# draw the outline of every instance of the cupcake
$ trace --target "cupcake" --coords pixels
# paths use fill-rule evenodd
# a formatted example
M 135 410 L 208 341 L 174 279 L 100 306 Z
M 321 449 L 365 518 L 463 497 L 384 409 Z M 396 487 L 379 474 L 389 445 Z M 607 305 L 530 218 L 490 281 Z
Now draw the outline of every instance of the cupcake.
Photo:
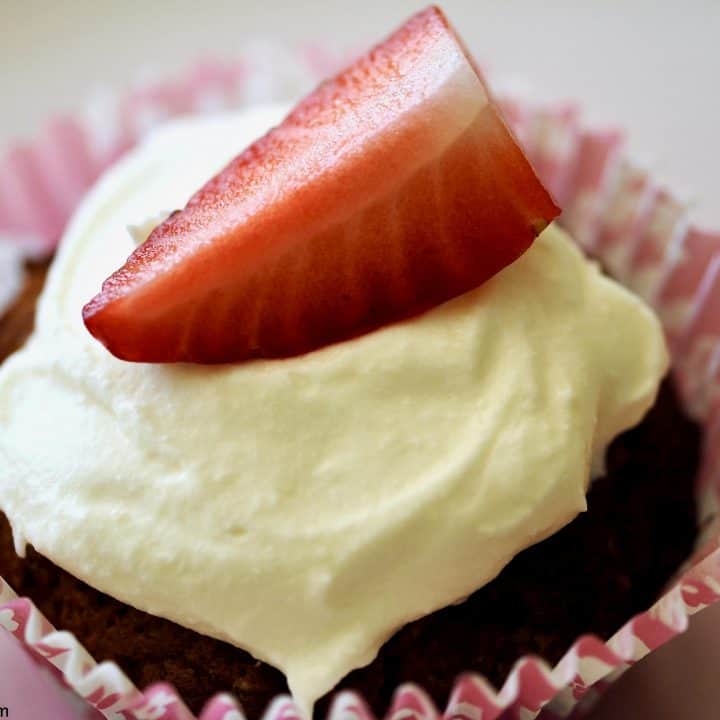
M 30 597 L 53 624 L 72 631 L 97 659 L 115 659 L 137 684 L 169 680 L 196 712 L 215 691 L 232 690 L 253 718 L 287 685 L 305 713 L 337 687 L 360 689 L 376 713 L 384 712 L 398 683 L 415 681 L 443 705 L 459 672 L 478 671 L 499 685 L 519 656 L 534 652 L 555 663 L 582 632 L 608 638 L 632 615 L 648 608 L 691 552 L 696 533 L 692 480 L 698 467 L 699 429 L 682 411 L 670 382 L 659 388 L 669 365 L 664 333 L 654 312 L 585 257 L 555 220 L 559 211 L 509 132 L 465 48 L 440 11 L 430 7 L 287 114 L 286 107 L 265 107 L 226 116 L 186 119 L 158 131 L 105 175 L 85 199 L 67 230 L 43 288 L 33 335 L 0 368 L 0 502 L 6 516 L 0 573 L 17 591 Z M 608 142 L 596 154 L 584 149 L 572 190 L 589 189 L 562 219 L 589 249 L 612 245 L 591 231 L 602 208 L 591 170 L 607 165 Z M 29 332 L 31 300 L 43 284 L 42 267 L 32 269 L 23 295 L 0 325 L 7 352 Z M 649 233 L 629 259 L 654 267 Z M 646 273 L 642 291 L 650 299 L 662 278 Z M 556 195 L 568 192 L 558 174 Z

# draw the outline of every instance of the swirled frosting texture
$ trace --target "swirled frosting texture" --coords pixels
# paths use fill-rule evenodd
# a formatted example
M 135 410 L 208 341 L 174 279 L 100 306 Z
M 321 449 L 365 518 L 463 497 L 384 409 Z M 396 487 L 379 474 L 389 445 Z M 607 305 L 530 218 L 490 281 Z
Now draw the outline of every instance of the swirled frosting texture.
M 219 367 L 128 364 L 115 359 L 84 330 L 80 307 L 134 248 L 127 227 L 163 209 L 182 206 L 195 188 L 281 115 L 281 108 L 265 108 L 225 118 L 189 120 L 162 130 L 107 175 L 91 193 L 69 228 L 41 299 L 35 333 L 27 345 L 0 369 L 0 503 L 18 533 L 58 564 L 94 586 L 140 608 L 236 644 L 285 671 L 297 699 L 307 707 L 351 669 L 369 662 L 385 639 L 403 623 L 460 599 L 491 579 L 515 553 L 558 529 L 584 508 L 591 465 L 615 434 L 635 424 L 652 403 L 667 360 L 659 323 L 645 306 L 587 262 L 558 228 L 548 228 L 525 256 L 479 289 L 419 317 L 296 359 Z

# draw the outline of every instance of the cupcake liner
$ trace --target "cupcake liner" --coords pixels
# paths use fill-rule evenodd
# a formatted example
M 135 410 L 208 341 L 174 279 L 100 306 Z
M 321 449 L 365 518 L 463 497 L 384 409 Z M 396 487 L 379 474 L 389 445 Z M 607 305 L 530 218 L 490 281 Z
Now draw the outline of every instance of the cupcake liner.
M 705 427 L 702 461 L 698 479 L 701 531 L 697 549 L 673 583 L 652 608 L 630 620 L 606 643 L 591 635 L 580 637 L 553 669 L 538 657 L 519 658 L 499 693 L 477 674 L 458 677 L 442 717 L 460 720 L 491 720 L 500 716 L 526 719 L 580 717 L 627 668 L 686 628 L 690 615 L 720 600 L 720 314 L 720 234 L 690 226 L 684 205 L 623 154 L 623 135 L 615 129 L 584 128 L 574 104 L 536 105 L 512 93 L 498 97 L 506 118 L 539 173 L 564 207 L 560 222 L 617 277 L 653 304 L 662 319 L 674 360 L 674 372 L 686 407 Z M 169 117 L 240 107 L 254 102 L 293 99 L 338 65 L 339 56 L 313 44 L 294 51 L 264 43 L 232 62 L 207 61 L 174 78 L 148 81 L 124 93 L 101 93 L 79 114 L 52 119 L 34 142 L 12 148 L 0 161 L 0 314 L 20 284 L 23 259 L 51 254 L 74 207 L 96 178 L 150 128 Z M 0 626 L 43 663 L 54 668 L 59 680 L 85 701 L 91 716 L 127 720 L 194 720 L 172 687 L 161 682 L 140 692 L 112 661 L 96 664 L 73 635 L 53 629 L 29 598 L 17 598 L 9 585 L 0 579 Z M 431 720 L 441 715 L 423 691 L 412 684 L 397 688 L 387 717 Z M 373 717 L 363 699 L 350 691 L 337 694 L 328 716 L 334 720 L 369 720 Z M 222 693 L 209 701 L 200 720 L 242 720 L 242 710 L 231 696 Z M 302 714 L 289 696 L 275 698 L 265 713 L 265 720 L 293 720 Z
M 657 195 L 649 213 L 648 221 L 643 233 L 639 235 L 629 262 L 629 270 L 635 292 L 651 304 L 655 303 L 659 291 L 663 283 L 680 260 L 687 229 L 687 215 L 685 207 L 663 189 Z
M 5 241 L 0 236 L 0 318 L 5 308 L 11 304 L 22 287 L 23 259 L 23 251 L 15 244 Z
M 576 152 L 576 159 L 570 171 L 570 186 L 563 210 L 561 222 L 570 229 L 576 241 L 587 251 L 595 252 L 602 227 L 602 220 L 612 196 L 612 189 L 619 173 L 623 138 L 619 130 L 583 130 L 580 135 Z M 534 153 L 531 157 L 534 163 Z
M 606 266 L 613 276 L 622 282 L 626 281 L 628 276 L 635 244 L 645 224 L 656 193 L 656 188 L 644 170 L 623 159 L 618 170 L 618 178 L 609 200 L 603 220 L 603 226 L 598 234 L 596 252 L 602 255 Z

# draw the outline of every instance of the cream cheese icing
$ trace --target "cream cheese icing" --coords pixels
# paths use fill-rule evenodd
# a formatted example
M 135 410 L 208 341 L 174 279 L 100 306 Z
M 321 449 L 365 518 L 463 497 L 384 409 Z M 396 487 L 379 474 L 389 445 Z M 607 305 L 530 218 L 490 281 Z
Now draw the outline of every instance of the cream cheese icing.
M 381 645 L 400 625 L 464 597 L 493 578 L 517 552 L 557 530 L 584 509 L 590 470 L 614 435 L 638 422 L 652 403 L 668 362 L 660 325 L 646 305 L 600 273 L 556 226 L 549 227 L 523 257 L 482 287 L 414 319 L 297 358 L 223 366 L 130 364 L 115 359 L 84 330 L 80 309 L 136 244 L 127 228 L 165 208 L 181 207 L 198 186 L 283 114 L 284 108 L 266 107 L 234 115 L 177 122 L 161 130 L 107 174 L 86 199 L 65 235 L 40 302 L 35 332 L 29 342 L 0 369 L 0 504 L 17 532 L 43 554 L 89 584 L 139 608 L 240 646 L 285 672 L 293 695 L 306 710 L 350 670 L 371 661 Z

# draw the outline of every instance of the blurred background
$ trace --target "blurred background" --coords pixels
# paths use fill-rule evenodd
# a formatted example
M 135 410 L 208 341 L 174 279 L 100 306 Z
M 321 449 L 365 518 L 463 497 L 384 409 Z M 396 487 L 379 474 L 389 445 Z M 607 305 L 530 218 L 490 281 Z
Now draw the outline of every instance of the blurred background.
M 716 0 L 609 0 L 593 2 L 586 0 L 446 0 L 441 3 L 480 61 L 540 94 L 580 99 L 592 121 L 620 123 L 629 130 L 631 152 L 688 197 L 700 222 L 720 224 L 720 182 L 717 130 L 720 126 L 720 97 L 717 78 L 720 67 L 720 1 Z M 177 70 L 206 57 L 233 57 L 248 43 L 268 38 L 296 43 L 319 40 L 339 49 L 365 48 L 426 3 L 422 0 L 195 0 L 0 0 L 0 148 L 12 138 L 30 133 L 51 110 L 71 108 L 97 88 L 122 85 L 144 75 Z
M 442 5 L 478 59 L 496 75 L 536 96 L 579 100 L 592 123 L 620 125 L 628 130 L 630 153 L 691 202 L 693 217 L 702 224 L 720 226 L 720 95 L 717 76 L 720 71 L 720 0 L 686 0 L 682 3 L 663 0 L 607 0 L 603 2 L 545 0 L 445 0 Z M 14 139 L 31 136 L 51 112 L 74 109 L 93 93 L 188 67 L 200 59 L 237 57 L 248 44 L 321 42 L 336 52 L 361 50 L 390 31 L 425 2 L 410 0 L 261 0 L 123 0 L 0 0 L 0 151 Z M 601 706 L 594 718 L 713 718 L 720 699 L 715 669 L 720 661 L 720 607 L 698 617 L 691 632 L 657 653 L 626 676 Z

